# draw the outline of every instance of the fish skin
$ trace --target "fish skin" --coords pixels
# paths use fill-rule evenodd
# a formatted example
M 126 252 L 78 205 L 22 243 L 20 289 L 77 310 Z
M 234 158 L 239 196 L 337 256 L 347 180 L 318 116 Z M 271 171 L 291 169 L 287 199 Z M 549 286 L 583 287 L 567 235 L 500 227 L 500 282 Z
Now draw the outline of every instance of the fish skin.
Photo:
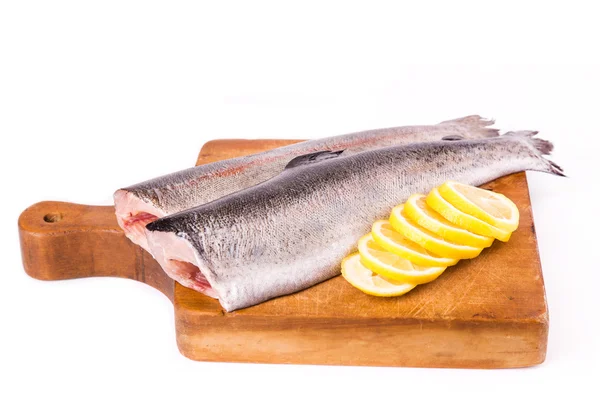
M 117 190 L 114 196 L 117 221 L 128 237 L 137 244 L 148 250 L 143 231 L 144 223 L 207 203 L 227 195 L 263 182 L 279 174 L 290 160 L 297 156 L 322 150 L 338 151 L 344 149 L 343 156 L 348 156 L 372 149 L 411 143 L 439 140 L 447 136 L 461 136 L 467 138 L 481 138 L 498 136 L 498 129 L 489 128 L 495 121 L 482 119 L 477 114 L 428 126 L 413 126 L 379 129 L 302 142 L 261 153 L 217 162 L 187 169 Z M 131 218 L 142 212 L 147 214 L 146 218 L 140 219 L 138 224 L 131 223 Z
M 541 156 L 552 151 L 552 143 L 532 137 L 536 132 L 522 131 L 508 133 L 492 139 L 422 143 L 372 150 L 351 156 L 326 160 L 312 166 L 287 169 L 271 180 L 204 205 L 157 220 L 146 227 L 148 241 L 160 264 L 169 273 L 168 258 L 179 258 L 196 265 L 215 291 L 224 309 L 230 311 L 254 305 L 275 297 L 296 292 L 339 274 L 341 260 L 355 249 L 358 239 L 369 232 L 374 221 L 388 217 L 391 209 L 415 193 L 425 193 L 448 180 L 474 185 L 480 185 L 505 175 L 525 170 L 533 170 L 563 175 L 559 166 Z M 172 251 L 173 244 L 190 250 L 184 258 Z M 185 278 L 179 282 L 193 288 Z

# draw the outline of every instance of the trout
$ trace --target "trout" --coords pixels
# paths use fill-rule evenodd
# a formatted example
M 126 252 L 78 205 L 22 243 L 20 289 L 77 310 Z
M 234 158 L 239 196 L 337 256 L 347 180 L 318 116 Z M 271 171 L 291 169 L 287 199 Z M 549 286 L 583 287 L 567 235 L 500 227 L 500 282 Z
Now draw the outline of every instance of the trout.
M 413 193 L 425 193 L 449 180 L 475 185 L 480 185 L 505 175 L 526 170 L 540 171 L 563 176 L 561 167 L 544 157 L 552 150 L 552 143 L 533 137 L 538 132 L 518 131 L 487 139 L 470 139 L 456 135 L 441 141 L 388 147 L 346 156 L 325 152 L 301 156 L 291 161 L 283 172 L 270 180 L 204 205 L 162 218 L 147 225 L 146 234 L 151 252 L 168 275 L 183 285 L 218 299 L 225 310 L 230 311 L 254 305 L 273 298 L 302 290 L 339 274 L 341 260 L 355 250 L 358 239 L 368 233 L 374 221 L 388 217 L 393 207 L 404 202 Z
M 279 174 L 292 159 L 300 155 L 326 150 L 334 152 L 344 149 L 342 156 L 347 156 L 368 150 L 409 143 L 435 141 L 460 135 L 467 138 L 482 138 L 498 136 L 498 129 L 487 128 L 494 122 L 473 115 L 428 126 L 408 126 L 373 130 L 303 142 L 252 155 L 225 160 L 184 170 L 150 180 L 118 190 L 114 195 L 115 209 L 118 223 L 130 240 L 148 250 L 144 229 L 147 224 L 159 218 L 207 203 L 227 195 L 263 182 Z M 329 155 L 322 154 L 319 160 Z

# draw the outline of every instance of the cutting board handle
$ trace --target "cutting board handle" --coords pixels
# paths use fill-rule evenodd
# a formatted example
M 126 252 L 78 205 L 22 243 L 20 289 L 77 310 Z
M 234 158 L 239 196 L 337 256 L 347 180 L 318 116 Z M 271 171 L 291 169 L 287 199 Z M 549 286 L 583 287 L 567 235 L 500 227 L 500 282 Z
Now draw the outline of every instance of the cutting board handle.
M 160 290 L 172 299 L 173 281 L 168 278 L 149 254 L 128 240 L 117 223 L 113 206 L 91 206 L 62 202 L 46 201 L 35 204 L 28 208 L 20 215 L 18 223 L 24 269 L 31 277 L 42 280 L 57 280 L 90 277 L 123 277 L 146 283 Z

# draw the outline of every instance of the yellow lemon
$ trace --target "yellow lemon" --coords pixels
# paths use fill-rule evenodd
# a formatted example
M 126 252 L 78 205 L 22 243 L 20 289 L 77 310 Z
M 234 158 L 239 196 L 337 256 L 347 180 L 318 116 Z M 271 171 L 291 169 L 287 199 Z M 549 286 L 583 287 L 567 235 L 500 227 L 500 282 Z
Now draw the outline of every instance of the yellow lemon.
M 397 255 L 387 251 L 376 243 L 371 233 L 361 238 L 358 243 L 358 250 L 360 254 L 360 258 L 363 265 L 372 271 L 384 277 L 395 281 L 404 282 L 412 284 L 420 284 L 429 282 L 437 278 L 440 274 L 444 272 L 445 267 L 433 266 L 423 266 L 417 265 Z
M 428 206 L 429 206 L 448 220 L 454 224 L 477 234 L 485 236 L 490 236 L 504 242 L 508 241 L 511 235 L 511 232 L 500 229 L 485 222 L 471 215 L 461 211 L 455 207 L 443 197 L 442 197 L 437 188 L 434 188 L 427 196 L 426 201 Z
M 519 222 L 519 213 L 518 209 L 514 203 L 504 195 L 472 186 L 452 181 L 448 181 L 438 188 L 440 195 L 456 208 L 495 227 L 505 231 L 512 232 L 517 229 Z
M 351 285 L 368 294 L 376 296 L 385 297 L 399 296 L 405 294 L 417 286 L 414 284 L 395 281 L 377 274 L 367 268 L 361 263 L 359 253 L 354 253 L 343 260 L 341 264 L 341 271 L 343 276 Z
M 420 245 L 431 252 L 440 256 L 460 259 L 473 258 L 480 254 L 483 248 L 463 245 L 446 240 L 442 237 L 424 228 L 407 218 L 404 212 L 404 205 L 400 205 L 393 208 L 390 218 L 390 222 L 393 228 L 404 236 Z
M 386 250 L 408 260 L 417 265 L 436 266 L 445 267 L 455 265 L 459 260 L 454 258 L 440 257 L 430 252 L 421 246 L 411 241 L 393 229 L 389 221 L 383 220 L 379 220 L 374 223 L 372 227 L 372 236 L 376 243 Z
M 456 225 L 449 221 L 426 204 L 426 196 L 421 194 L 416 194 L 409 197 L 404 206 L 404 212 L 413 222 L 445 239 L 455 243 L 469 246 L 482 248 L 489 247 L 493 241 L 493 237 L 484 236 L 473 233 Z

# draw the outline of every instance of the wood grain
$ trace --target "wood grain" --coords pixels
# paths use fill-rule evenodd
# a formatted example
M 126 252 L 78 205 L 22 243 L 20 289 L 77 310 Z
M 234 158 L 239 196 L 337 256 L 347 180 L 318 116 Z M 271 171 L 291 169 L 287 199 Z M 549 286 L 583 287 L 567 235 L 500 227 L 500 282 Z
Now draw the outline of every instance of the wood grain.
M 173 282 L 147 253 L 127 240 L 116 222 L 112 207 L 98 207 L 56 202 L 39 203 L 25 210 L 18 221 L 25 271 L 33 277 L 46 280 L 101 276 L 115 276 L 138 280 L 159 289 L 173 301 L 176 319 L 177 343 L 182 354 L 194 360 L 281 363 L 477 368 L 504 368 L 530 366 L 543 362 L 546 352 L 548 317 L 543 281 L 525 173 L 518 173 L 496 180 L 485 187 L 505 194 L 518 205 L 521 215 L 520 225 L 508 243 L 496 242 L 476 259 L 463 261 L 448 270 L 434 282 L 421 286 L 399 298 L 377 298 L 363 294 L 338 277 L 292 295 L 280 297 L 256 306 L 226 314 L 217 301 Z M 196 165 L 266 150 L 297 142 L 286 140 L 221 140 L 205 143 Z

